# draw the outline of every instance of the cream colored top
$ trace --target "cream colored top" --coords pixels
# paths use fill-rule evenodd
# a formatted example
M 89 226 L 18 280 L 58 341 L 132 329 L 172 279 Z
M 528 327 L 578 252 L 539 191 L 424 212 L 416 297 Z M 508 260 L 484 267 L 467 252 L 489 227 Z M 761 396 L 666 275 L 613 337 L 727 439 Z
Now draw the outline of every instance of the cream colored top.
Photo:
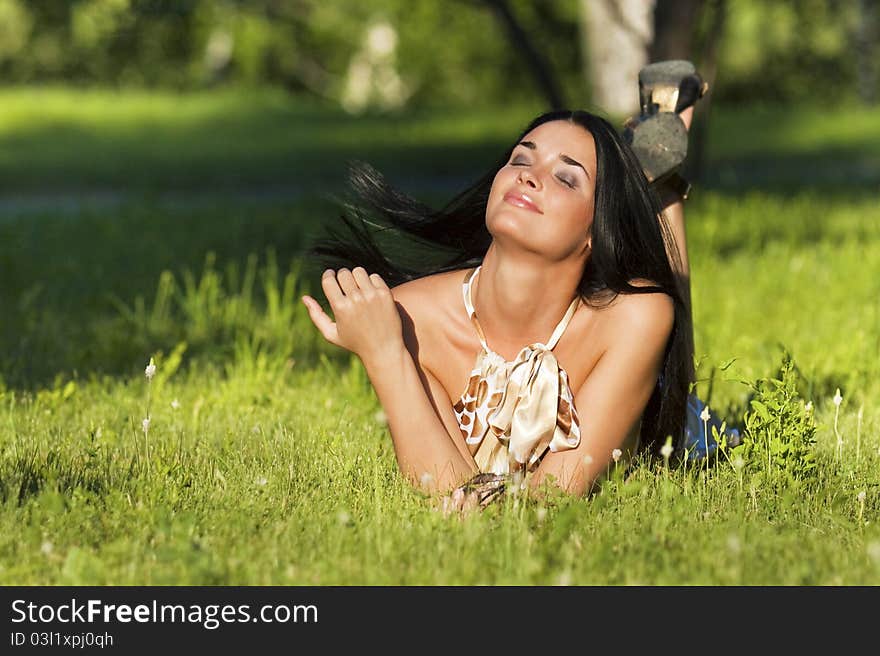
M 536 343 L 524 347 L 512 361 L 507 361 L 488 346 L 474 310 L 471 288 L 480 270 L 479 266 L 466 278 L 462 288 L 465 306 L 479 337 L 482 347 L 463 394 L 453 407 L 463 436 L 469 445 L 479 444 L 474 457 L 481 472 L 503 474 L 535 469 L 548 449 L 553 452 L 577 447 L 580 442 L 579 422 L 566 372 L 558 364 L 552 350 L 562 335 L 579 304 L 580 296 L 574 299 L 546 344 Z

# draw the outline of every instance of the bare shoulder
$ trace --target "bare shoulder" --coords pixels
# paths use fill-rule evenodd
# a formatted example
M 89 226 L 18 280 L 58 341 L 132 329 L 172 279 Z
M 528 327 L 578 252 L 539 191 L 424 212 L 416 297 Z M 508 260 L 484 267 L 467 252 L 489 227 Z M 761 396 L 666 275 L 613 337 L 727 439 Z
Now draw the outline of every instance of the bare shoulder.
M 620 294 L 612 305 L 612 321 L 615 333 L 646 339 L 655 338 L 664 342 L 671 332 L 675 317 L 675 309 L 673 299 L 667 294 L 660 292 Z M 651 282 L 645 281 L 633 281 L 633 285 L 638 287 L 649 286 Z
M 468 270 L 457 270 L 432 274 L 399 284 L 391 288 L 393 297 L 414 319 L 419 318 L 426 321 L 432 316 L 442 312 L 450 298 L 453 291 L 460 288 L 461 281 Z
M 460 319 L 456 313 L 462 303 L 461 298 L 461 285 L 468 271 L 463 269 L 429 275 L 394 286 L 391 291 L 400 311 L 404 326 L 404 338 L 413 355 L 418 357 L 422 363 L 429 359 L 424 349 L 434 343 L 446 341 L 437 338 L 442 327 L 454 324 Z

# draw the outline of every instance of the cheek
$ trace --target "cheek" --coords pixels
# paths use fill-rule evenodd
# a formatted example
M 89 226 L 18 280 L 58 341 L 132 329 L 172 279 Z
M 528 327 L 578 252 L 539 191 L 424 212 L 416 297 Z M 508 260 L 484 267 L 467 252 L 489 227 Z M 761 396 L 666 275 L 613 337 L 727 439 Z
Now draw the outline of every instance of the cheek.
M 505 166 L 500 169 L 496 174 L 493 180 L 490 190 L 489 198 L 500 197 L 505 189 L 509 186 L 512 181 L 516 177 L 514 172 L 509 167 Z
M 511 171 L 509 167 L 504 167 L 497 172 L 492 183 L 487 201 L 487 210 L 491 211 L 498 208 L 503 202 L 503 196 L 505 192 L 515 180 L 516 175 L 515 171 Z
M 565 197 L 560 198 L 554 209 L 557 216 L 561 217 L 562 222 L 571 233 L 580 237 L 586 236 L 589 232 L 593 219 L 593 204 L 592 199 L 586 199 L 582 196 L 577 196 L 570 194 Z

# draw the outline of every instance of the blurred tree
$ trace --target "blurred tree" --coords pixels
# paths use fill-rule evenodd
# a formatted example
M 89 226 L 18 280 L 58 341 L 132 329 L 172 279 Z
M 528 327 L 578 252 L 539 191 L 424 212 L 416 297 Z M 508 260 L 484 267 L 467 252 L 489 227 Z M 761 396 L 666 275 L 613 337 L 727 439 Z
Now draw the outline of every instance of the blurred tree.
M 637 86 L 622 88 L 621 80 L 635 80 L 640 69 L 649 62 L 673 59 L 689 59 L 702 69 L 706 53 L 717 59 L 717 42 L 721 36 L 723 20 L 707 20 L 707 15 L 722 17 L 725 13 L 718 0 L 581 0 L 582 40 L 587 69 L 586 78 L 592 82 L 595 101 L 609 111 L 619 114 L 634 114 L 639 108 Z M 700 27 L 707 22 L 713 26 L 708 31 Z
M 384 110 L 391 110 L 401 108 L 411 93 L 398 74 L 395 56 L 398 40 L 397 32 L 388 21 L 379 20 L 370 25 L 365 36 L 363 46 L 350 61 L 346 76 L 346 81 L 341 101 L 343 106 L 350 112 L 360 111 L 372 105 Z
M 695 181 L 701 180 L 704 176 L 708 134 L 708 127 L 713 99 L 718 94 L 715 90 L 717 75 L 720 46 L 724 38 L 725 24 L 729 6 L 727 0 L 710 0 L 701 10 L 694 50 L 695 54 L 694 60 L 702 77 L 709 85 L 710 92 L 696 106 L 689 142 L 688 158 L 684 168 L 685 175 Z
M 690 56 L 709 80 L 716 61 L 719 73 L 711 97 L 729 102 L 829 102 L 861 96 L 871 103 L 877 99 L 877 0 L 732 0 L 723 5 L 717 0 L 475 0 L 452 2 L 417 0 L 0 0 L 0 80 L 6 83 L 60 82 L 182 88 L 221 84 L 282 85 L 294 93 L 316 95 L 342 103 L 357 76 L 371 76 L 372 94 L 359 111 L 400 106 L 392 90 L 410 107 L 453 106 L 541 100 L 543 105 L 593 106 L 618 115 L 636 111 L 636 85 L 626 83 L 650 57 Z M 364 67 L 364 50 L 376 25 L 388 25 L 395 46 L 379 68 Z M 716 37 L 716 23 L 724 26 L 724 41 Z
M 693 43 L 696 35 L 696 26 L 700 17 L 700 12 L 707 3 L 703 0 L 656 0 L 653 15 L 653 37 L 648 46 L 648 61 L 657 61 L 673 59 L 694 59 Z
M 601 110 L 618 115 L 631 115 L 637 113 L 639 106 L 638 89 L 635 83 L 638 72 L 648 61 L 648 48 L 653 38 L 652 18 L 655 0 L 580 0 L 581 44 L 586 80 L 591 86 L 593 104 Z
M 877 89 L 878 83 L 878 38 L 880 38 L 880 3 L 876 0 L 859 0 L 859 6 L 858 25 L 854 42 L 856 49 L 857 75 L 859 95 L 863 102 L 870 105 L 876 104 L 878 97 Z
M 0 0 L 0 62 L 6 62 L 17 58 L 28 43 L 33 20 L 32 16 L 18 0 Z
M 851 46 L 851 26 L 857 22 L 858 0 L 779 0 L 769 3 L 758 0 L 735 0 L 730 6 L 725 25 L 726 35 L 719 52 L 719 72 L 714 93 L 716 100 L 722 98 L 729 102 L 750 102 L 789 103 L 796 102 L 831 103 L 855 98 L 856 86 L 855 61 Z
M 527 32 L 520 23 L 506 0 L 483 0 L 492 9 L 502 26 L 514 50 L 522 54 L 534 79 L 544 96 L 550 108 L 555 109 L 561 109 L 566 105 L 562 91 L 556 79 L 555 73 L 532 43 Z

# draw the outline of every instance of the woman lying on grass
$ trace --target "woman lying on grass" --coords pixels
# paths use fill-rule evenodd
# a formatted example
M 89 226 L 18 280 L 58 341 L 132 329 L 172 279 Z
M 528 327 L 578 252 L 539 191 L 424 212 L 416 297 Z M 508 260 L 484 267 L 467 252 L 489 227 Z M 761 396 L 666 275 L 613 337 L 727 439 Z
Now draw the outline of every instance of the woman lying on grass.
M 606 120 L 585 111 L 557 111 L 537 117 L 516 140 L 497 168 L 437 212 L 391 189 L 378 174 L 365 166 L 354 170 L 352 180 L 367 207 L 344 219 L 352 234 L 323 240 L 312 251 L 337 268 L 326 269 L 320 282 L 334 316 L 332 320 L 311 296 L 302 297 L 312 321 L 327 341 L 359 355 L 386 415 L 398 464 L 410 483 L 428 492 L 449 492 L 454 508 L 483 505 L 510 484 L 537 489 L 547 481 L 573 495 L 586 495 L 612 462 L 645 450 L 658 450 L 671 435 L 678 444 L 684 434 L 693 361 L 682 197 L 661 185 L 649 186 L 648 154 L 637 156 L 632 148 L 652 135 L 637 124 L 624 140 Z M 399 232 L 450 255 L 442 265 L 407 268 L 388 259 L 366 227 L 379 216 Z M 668 112 L 686 128 L 703 86 L 684 108 L 673 102 Z M 654 176 L 658 183 L 680 164 L 680 160 Z

